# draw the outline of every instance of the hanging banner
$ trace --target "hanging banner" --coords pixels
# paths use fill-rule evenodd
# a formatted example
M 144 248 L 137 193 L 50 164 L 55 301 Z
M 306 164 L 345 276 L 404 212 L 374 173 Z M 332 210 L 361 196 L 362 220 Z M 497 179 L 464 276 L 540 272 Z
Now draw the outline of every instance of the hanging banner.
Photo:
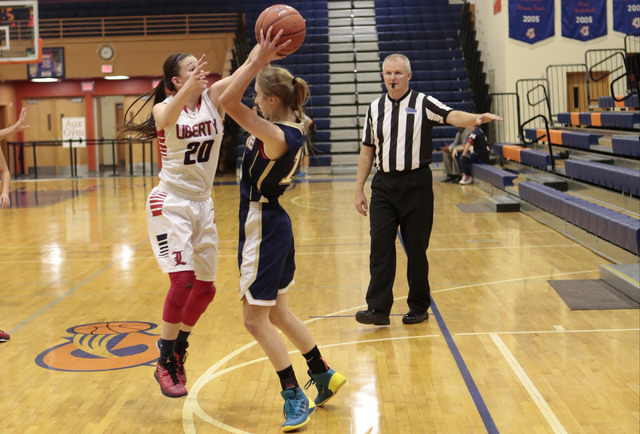
M 532 44 L 542 41 L 554 35 L 554 0 L 509 0 L 509 37 L 524 42 Z
M 640 33 L 640 0 L 613 0 L 613 26 L 614 30 L 626 34 L 636 34 Z
M 562 36 L 582 41 L 586 41 L 606 35 L 607 33 L 606 0 L 562 0 L 561 5 L 562 11 Z

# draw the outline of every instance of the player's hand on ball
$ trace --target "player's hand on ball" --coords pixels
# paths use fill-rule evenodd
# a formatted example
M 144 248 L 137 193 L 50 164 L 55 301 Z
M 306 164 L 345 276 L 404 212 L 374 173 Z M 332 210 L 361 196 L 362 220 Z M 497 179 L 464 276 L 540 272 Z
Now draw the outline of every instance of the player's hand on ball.
M 283 59 L 285 56 L 276 54 L 281 50 L 290 44 L 291 40 L 288 40 L 283 43 L 279 44 L 280 38 L 284 30 L 280 30 L 271 40 L 271 34 L 274 27 L 269 27 L 266 36 L 260 29 L 260 36 L 259 47 L 256 53 L 256 57 L 262 60 L 265 64 L 269 64 L 271 61 Z

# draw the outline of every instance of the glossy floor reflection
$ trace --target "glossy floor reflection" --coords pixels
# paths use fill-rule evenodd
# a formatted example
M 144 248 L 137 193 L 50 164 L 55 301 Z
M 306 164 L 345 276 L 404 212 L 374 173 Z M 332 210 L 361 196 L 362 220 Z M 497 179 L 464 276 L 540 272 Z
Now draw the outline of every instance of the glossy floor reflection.
M 308 326 L 329 364 L 348 378 L 347 385 L 323 408 L 316 409 L 305 431 L 317 433 L 488 432 L 494 427 L 501 432 L 639 432 L 640 315 L 637 310 L 571 311 L 546 281 L 553 279 L 594 279 L 606 260 L 521 213 L 462 213 L 455 204 L 479 202 L 484 193 L 476 187 L 434 183 L 435 203 L 434 229 L 428 253 L 433 300 L 429 321 L 408 327 L 400 321 L 407 309 L 406 259 L 399 242 L 396 246 L 398 261 L 390 327 L 361 326 L 352 316 L 363 307 L 369 274 L 369 223 L 353 209 L 354 178 L 312 178 L 287 192 L 281 202 L 291 216 L 296 242 L 296 284 L 287 297 L 292 308 Z M 227 432 L 280 433 L 282 405 L 278 379 L 264 353 L 244 328 L 237 293 L 238 190 L 234 176 L 216 180 L 214 199 L 220 242 L 216 298 L 194 330 L 189 349 L 187 399 L 164 398 L 153 376 L 157 327 L 169 279 L 159 271 L 149 245 L 145 219 L 145 199 L 158 180 L 150 177 L 19 182 L 12 183 L 14 207 L 0 211 L 3 228 L 0 298 L 0 328 L 12 334 L 9 343 L 0 343 L 3 372 L 0 400 L 3 404 L 0 432 L 189 432 L 208 433 Z M 290 344 L 293 365 L 301 385 L 307 381 L 306 363 Z

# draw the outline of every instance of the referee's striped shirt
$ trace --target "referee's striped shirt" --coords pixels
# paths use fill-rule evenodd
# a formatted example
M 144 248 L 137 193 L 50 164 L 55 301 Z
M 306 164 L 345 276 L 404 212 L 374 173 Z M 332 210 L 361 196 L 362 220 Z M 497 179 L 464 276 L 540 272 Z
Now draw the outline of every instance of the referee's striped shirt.
M 409 89 L 405 95 L 396 101 L 392 99 L 386 94 L 372 102 L 368 108 L 363 135 L 363 145 L 375 147 L 375 165 L 378 171 L 384 172 L 407 171 L 416 169 L 428 165 L 432 158 L 432 126 L 439 124 L 444 124 L 448 115 L 453 109 L 447 106 L 431 96 Z

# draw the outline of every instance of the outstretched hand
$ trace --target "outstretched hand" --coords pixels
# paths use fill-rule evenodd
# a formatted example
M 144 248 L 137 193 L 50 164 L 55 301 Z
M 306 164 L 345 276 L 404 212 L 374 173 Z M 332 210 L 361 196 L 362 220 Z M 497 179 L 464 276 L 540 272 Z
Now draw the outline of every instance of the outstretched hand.
M 485 123 L 488 123 L 492 121 L 500 121 L 504 120 L 500 117 L 494 114 L 490 113 L 483 113 L 477 117 L 476 125 L 481 125 Z
M 290 39 L 281 44 L 278 44 L 279 40 L 283 33 L 282 28 L 271 40 L 271 34 L 274 27 L 270 26 L 265 36 L 262 29 L 260 31 L 260 40 L 255 49 L 251 52 L 250 56 L 254 55 L 256 60 L 260 61 L 264 65 L 266 65 L 273 61 L 282 59 L 287 56 L 277 54 L 277 53 L 291 43 Z
M 206 56 L 204 53 L 197 62 L 196 66 L 190 78 L 186 81 L 184 86 L 188 92 L 195 91 L 201 92 L 207 89 L 208 85 L 207 76 L 211 73 L 208 71 L 204 71 L 203 69 L 208 63 L 204 60 Z
M 15 131 L 13 132 L 19 132 L 24 130 L 30 128 L 30 125 L 25 125 L 24 121 L 25 122 L 27 111 L 25 107 L 23 107 L 20 114 L 19 118 L 15 125 Z

